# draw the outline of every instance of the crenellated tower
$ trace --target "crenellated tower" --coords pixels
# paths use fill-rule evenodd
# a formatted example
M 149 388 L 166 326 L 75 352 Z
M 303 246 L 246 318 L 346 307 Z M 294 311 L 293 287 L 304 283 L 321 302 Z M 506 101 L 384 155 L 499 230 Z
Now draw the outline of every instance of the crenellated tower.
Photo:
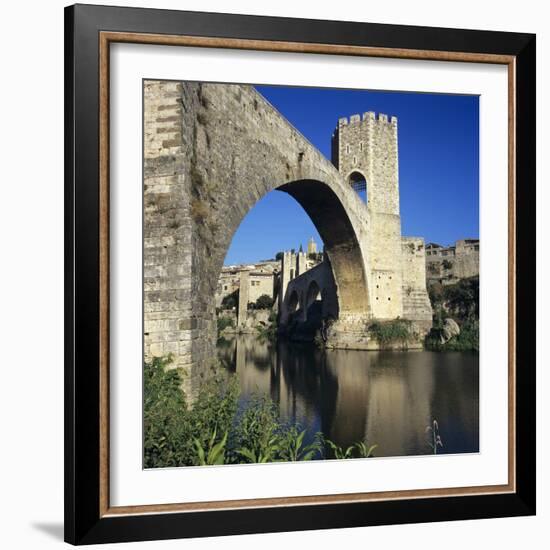
M 373 112 L 367 112 L 362 115 L 357 114 L 347 117 L 340 118 L 332 137 L 332 162 L 352 187 L 366 186 L 369 209 L 381 213 L 399 215 L 399 194 L 397 118 L 393 116 L 389 118 L 384 114 L 377 115 Z
M 367 112 L 362 115 L 356 114 L 346 117 L 340 118 L 332 137 L 332 161 L 349 185 L 359 192 L 365 190 L 366 194 L 368 227 L 366 239 L 369 267 L 367 275 L 372 315 L 376 318 L 394 318 L 403 316 L 402 285 L 400 208 L 399 201 L 398 146 L 398 122 L 396 117 Z

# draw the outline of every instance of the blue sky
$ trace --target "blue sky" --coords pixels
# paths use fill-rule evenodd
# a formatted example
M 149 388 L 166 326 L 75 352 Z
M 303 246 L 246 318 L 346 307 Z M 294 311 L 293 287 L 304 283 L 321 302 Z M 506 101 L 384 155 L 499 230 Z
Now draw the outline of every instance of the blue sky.
M 425 237 L 426 242 L 450 244 L 459 239 L 479 237 L 479 102 L 477 96 L 470 96 L 290 87 L 256 86 L 257 90 L 330 160 L 330 137 L 340 117 L 370 111 L 398 117 L 399 165 L 402 235 Z M 321 240 L 310 219 L 294 199 L 282 192 L 272 191 L 258 202 L 245 218 L 236 232 L 226 258 L 225 264 L 246 263 L 272 257 L 280 250 L 304 247 L 312 235 L 320 246 Z

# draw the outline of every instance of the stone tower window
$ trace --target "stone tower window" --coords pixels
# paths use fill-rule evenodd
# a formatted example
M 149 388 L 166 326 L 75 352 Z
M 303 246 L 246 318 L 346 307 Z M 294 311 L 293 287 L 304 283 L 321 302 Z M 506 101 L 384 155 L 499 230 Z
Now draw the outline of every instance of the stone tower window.
M 368 203 L 367 187 L 367 183 L 365 178 L 360 172 L 355 171 L 350 174 L 348 181 L 350 185 L 358 194 L 365 204 Z M 355 163 L 355 157 L 354 160 Z
M 363 142 L 360 142 L 360 151 L 363 151 Z
M 348 145 L 346 145 L 346 153 L 348 153 L 349 155 L 350 151 L 350 146 Z

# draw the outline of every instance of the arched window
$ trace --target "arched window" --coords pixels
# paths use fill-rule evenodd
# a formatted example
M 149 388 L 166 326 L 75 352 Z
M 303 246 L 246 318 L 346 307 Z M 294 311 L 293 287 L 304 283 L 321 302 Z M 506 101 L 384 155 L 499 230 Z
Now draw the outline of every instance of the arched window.
M 361 198 L 365 204 L 368 202 L 367 187 L 367 183 L 365 177 L 359 171 L 355 171 L 350 174 L 349 179 L 349 183 Z

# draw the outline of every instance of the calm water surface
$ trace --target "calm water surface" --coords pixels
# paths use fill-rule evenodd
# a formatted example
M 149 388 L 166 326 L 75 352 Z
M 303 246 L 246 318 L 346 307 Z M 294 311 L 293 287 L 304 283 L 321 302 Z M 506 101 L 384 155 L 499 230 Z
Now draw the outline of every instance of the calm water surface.
M 478 355 L 466 352 L 447 352 L 441 353 L 425 351 L 400 352 L 384 351 L 320 350 L 313 345 L 284 342 L 271 343 L 251 335 L 241 335 L 217 345 L 220 359 L 239 379 L 242 406 L 253 394 L 267 393 L 278 405 L 282 421 L 299 422 L 306 430 L 310 441 L 318 430 L 343 447 L 365 439 L 371 444 L 377 443 L 376 456 L 399 456 L 431 453 L 426 430 L 432 419 L 437 419 L 444 447 L 438 453 L 465 453 L 479 451 L 479 398 Z

